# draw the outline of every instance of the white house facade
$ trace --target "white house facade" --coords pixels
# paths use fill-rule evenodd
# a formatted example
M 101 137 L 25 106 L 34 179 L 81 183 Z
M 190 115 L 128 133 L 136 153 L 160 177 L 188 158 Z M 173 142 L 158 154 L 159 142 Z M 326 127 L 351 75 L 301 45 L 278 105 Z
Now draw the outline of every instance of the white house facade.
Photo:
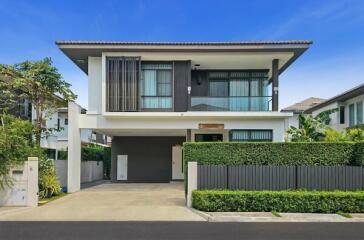
M 331 118 L 330 127 L 338 131 L 342 131 L 349 127 L 362 126 L 364 117 L 363 105 L 364 99 L 364 83 L 358 86 L 343 93 L 333 97 L 306 110 L 305 113 L 311 114 L 315 116 L 323 111 L 333 109 L 337 109 L 337 111 L 331 114 L 330 117 Z
M 182 154 L 181 145 L 186 141 L 284 141 L 287 119 L 294 114 L 279 112 L 279 75 L 293 63 L 311 45 L 310 41 L 227 42 L 187 42 L 181 43 L 149 42 L 120 42 L 58 41 L 57 46 L 88 75 L 88 111 L 82 115 L 79 106 L 69 103 L 69 144 L 68 153 L 69 159 L 68 188 L 70 192 L 79 190 L 79 177 L 81 129 L 91 129 L 96 132 L 112 136 L 112 156 L 111 177 L 113 181 L 130 182 L 166 182 L 183 179 Z

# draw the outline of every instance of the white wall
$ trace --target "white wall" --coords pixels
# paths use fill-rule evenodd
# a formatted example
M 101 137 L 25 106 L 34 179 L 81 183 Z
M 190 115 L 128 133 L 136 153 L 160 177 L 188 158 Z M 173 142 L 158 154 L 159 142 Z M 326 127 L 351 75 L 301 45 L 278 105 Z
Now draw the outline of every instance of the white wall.
M 339 108 L 340 106 L 344 106 L 345 108 L 345 122 L 344 124 L 340 124 L 340 111 L 338 111 L 330 115 L 331 118 L 330 127 L 338 131 L 342 131 L 346 128 L 349 127 L 349 105 L 353 103 L 355 104 L 360 101 L 364 103 L 364 94 L 363 94 L 348 100 L 344 102 L 339 102 L 341 103 L 336 102 L 317 110 L 313 112 L 313 116 L 315 116 L 324 111 L 327 110 L 335 108 Z M 356 109 L 356 105 L 355 108 L 355 120 L 356 118 L 356 113 L 357 115 Z M 363 115 L 364 115 L 364 111 L 363 110 Z M 364 116 L 363 117 L 364 120 Z
M 101 83 L 102 77 L 102 72 L 101 57 L 89 57 L 88 60 L 88 113 L 91 114 L 100 114 L 102 110 L 102 102 L 101 104 L 102 94 L 101 90 L 102 88 L 102 81 Z
M 86 183 L 101 180 L 103 179 L 103 162 L 91 161 L 82 161 L 81 164 L 81 183 Z M 67 160 L 54 160 L 58 180 L 60 181 L 62 187 L 66 187 L 67 185 Z
M 25 161 L 23 165 L 15 167 L 10 170 L 9 175 L 13 180 L 13 186 L 7 187 L 0 191 L 0 206 L 38 206 L 38 158 L 28 158 L 28 161 Z
M 340 124 L 340 113 L 338 110 L 337 112 L 330 114 L 331 121 L 330 122 L 330 127 L 335 130 L 340 131 L 344 129 L 346 127 L 342 124 Z M 339 104 L 336 102 L 322 108 L 312 112 L 313 117 L 314 116 L 316 116 L 320 113 L 324 111 L 334 109 L 339 107 Z
M 364 106 L 364 94 L 363 94 L 348 100 L 344 103 L 345 107 L 345 126 L 348 127 L 349 127 L 349 106 L 350 104 L 354 104 L 355 106 L 354 108 L 355 114 L 355 118 L 354 116 L 355 121 L 356 121 L 357 113 L 356 105 L 355 104 L 358 102 L 362 102 Z M 359 124 L 356 122 L 355 122 L 355 124 Z M 363 110 L 363 115 L 364 115 L 364 111 Z M 364 116 L 363 117 L 364 120 Z

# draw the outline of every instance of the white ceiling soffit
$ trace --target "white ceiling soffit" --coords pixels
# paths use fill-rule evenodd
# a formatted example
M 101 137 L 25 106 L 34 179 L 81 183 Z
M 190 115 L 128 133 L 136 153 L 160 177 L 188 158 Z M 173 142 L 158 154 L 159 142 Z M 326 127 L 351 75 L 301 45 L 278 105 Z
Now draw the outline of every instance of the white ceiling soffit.
M 120 56 L 141 56 L 143 61 L 168 61 L 191 60 L 192 68 L 195 68 L 195 64 L 197 69 L 271 69 L 273 59 L 279 59 L 279 66 L 280 68 L 292 58 L 294 54 L 293 52 L 244 52 L 246 53 L 238 52 L 228 52 L 205 53 L 197 52 L 199 53 L 165 52 L 107 52 L 102 54 L 105 56 L 113 57 Z

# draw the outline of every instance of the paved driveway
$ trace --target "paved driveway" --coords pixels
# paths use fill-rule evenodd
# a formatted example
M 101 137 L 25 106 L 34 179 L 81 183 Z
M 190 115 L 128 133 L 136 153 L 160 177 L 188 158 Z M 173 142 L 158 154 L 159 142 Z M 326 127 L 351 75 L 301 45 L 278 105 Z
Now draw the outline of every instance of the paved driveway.
M 204 221 L 204 219 L 187 208 L 185 206 L 183 183 L 159 184 L 116 184 L 108 183 L 84 189 L 79 192 L 71 194 L 40 207 L 19 209 L 0 212 L 0 220 L 33 221 L 101 221 L 105 220 L 114 221 Z

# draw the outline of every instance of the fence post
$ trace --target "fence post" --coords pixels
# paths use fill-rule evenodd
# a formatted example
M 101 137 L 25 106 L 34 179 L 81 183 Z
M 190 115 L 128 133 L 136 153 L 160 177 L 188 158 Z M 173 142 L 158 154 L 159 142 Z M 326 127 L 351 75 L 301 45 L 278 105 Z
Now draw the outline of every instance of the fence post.
M 27 173 L 28 171 L 27 178 L 28 176 L 27 185 L 27 206 L 31 206 L 33 207 L 38 206 L 38 191 L 39 193 L 38 184 L 38 158 L 36 157 L 28 157 L 27 168 Z
M 188 166 L 187 179 L 188 183 L 187 184 L 187 207 L 192 207 L 192 191 L 197 189 L 197 162 L 188 162 Z

